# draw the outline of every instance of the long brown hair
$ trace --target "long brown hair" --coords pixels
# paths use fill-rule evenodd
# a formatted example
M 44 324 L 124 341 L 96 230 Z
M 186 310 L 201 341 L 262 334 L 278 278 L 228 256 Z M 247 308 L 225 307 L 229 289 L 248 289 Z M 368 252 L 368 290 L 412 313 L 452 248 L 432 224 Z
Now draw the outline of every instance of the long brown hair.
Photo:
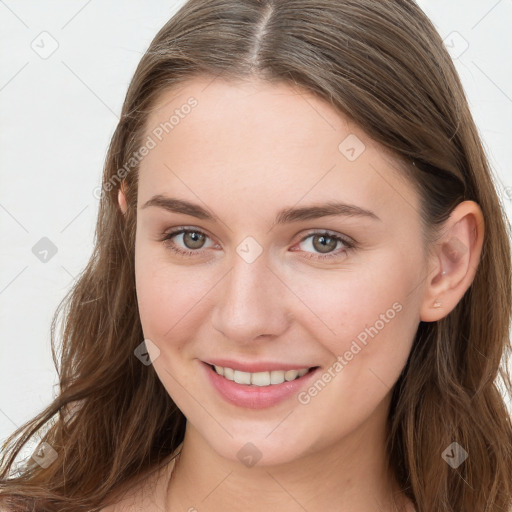
M 127 482 L 161 465 L 184 439 L 185 419 L 162 385 L 151 365 L 143 365 L 133 354 L 143 339 L 135 292 L 134 259 L 138 165 L 131 160 L 142 145 L 148 113 L 162 92 L 197 75 L 226 78 L 256 78 L 297 85 L 317 95 L 360 126 L 367 134 L 392 152 L 422 196 L 422 222 L 434 232 L 463 199 L 479 203 L 486 221 L 483 251 L 474 281 L 454 310 L 438 322 L 420 322 L 408 362 L 395 386 L 389 417 L 389 458 L 404 493 L 415 503 L 418 512 L 457 511 L 508 511 L 512 503 L 512 424 L 503 398 L 512 396 L 512 384 L 506 363 L 510 355 L 509 327 L 511 315 L 511 257 L 507 220 L 457 72 L 435 28 L 413 0 L 189 0 L 161 29 L 141 60 L 127 92 L 119 123 L 112 138 L 105 164 L 94 251 L 87 267 L 57 310 L 52 323 L 52 352 L 58 367 L 55 345 L 58 330 L 62 339 L 59 372 L 60 393 L 48 407 L 13 433 L 5 444 L 0 469 L 0 501 L 17 512 L 36 510 L 55 511 L 97 511 L 107 496 Z M 49 444 L 59 456 L 46 469 L 30 459 L 23 465 L 14 460 L 28 441 L 36 437 Z M 441 453 L 454 441 L 469 451 L 469 458 L 456 470 L 443 461 Z M 118 209 L 117 194 L 121 178 L 126 187 L 129 210 L 124 218 Z

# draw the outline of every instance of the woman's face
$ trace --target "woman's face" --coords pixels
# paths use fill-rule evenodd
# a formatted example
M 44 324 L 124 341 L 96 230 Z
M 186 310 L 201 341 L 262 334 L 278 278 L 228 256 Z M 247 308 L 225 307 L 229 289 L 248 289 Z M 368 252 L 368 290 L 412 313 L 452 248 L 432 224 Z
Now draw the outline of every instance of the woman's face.
M 330 447 L 364 432 L 383 432 L 391 390 L 406 362 L 420 320 L 427 270 L 419 213 L 419 196 L 401 176 L 392 161 L 367 135 L 322 100 L 284 84 L 196 79 L 163 94 L 148 120 L 139 178 L 135 259 L 136 285 L 142 326 L 157 375 L 192 427 L 217 453 L 231 460 L 262 457 L 260 464 L 283 463 Z M 317 368 L 294 381 L 295 374 L 288 370 Z M 226 368 L 224 377 L 216 374 L 210 364 Z

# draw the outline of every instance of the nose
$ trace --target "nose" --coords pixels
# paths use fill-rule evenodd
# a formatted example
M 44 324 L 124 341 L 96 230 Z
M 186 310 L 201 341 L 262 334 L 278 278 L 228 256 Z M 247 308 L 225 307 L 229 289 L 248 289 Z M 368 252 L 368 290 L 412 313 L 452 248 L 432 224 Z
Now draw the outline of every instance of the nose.
M 292 313 L 290 309 L 293 295 L 276 271 L 268 266 L 268 262 L 263 253 L 255 262 L 248 263 L 239 257 L 235 256 L 232 269 L 218 285 L 220 296 L 216 303 L 212 318 L 214 328 L 222 333 L 227 339 L 241 344 L 250 343 L 259 338 L 275 338 L 283 334 L 288 328 Z

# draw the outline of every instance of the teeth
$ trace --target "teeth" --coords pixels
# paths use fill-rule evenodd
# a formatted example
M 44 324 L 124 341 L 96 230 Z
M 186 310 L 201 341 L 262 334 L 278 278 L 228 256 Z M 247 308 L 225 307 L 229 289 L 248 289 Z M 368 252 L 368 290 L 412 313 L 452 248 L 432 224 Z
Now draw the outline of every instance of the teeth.
M 229 380 L 233 381 L 234 379 L 234 370 L 230 368 L 223 368 L 223 376 Z
M 215 372 L 227 379 L 243 385 L 253 385 L 262 387 L 271 385 L 280 384 L 286 381 L 292 381 L 305 375 L 309 370 L 309 368 L 299 369 L 301 370 L 275 371 L 270 371 L 250 373 L 214 365 Z
M 234 373 L 234 381 L 239 384 L 251 385 L 251 374 L 246 372 L 235 370 Z

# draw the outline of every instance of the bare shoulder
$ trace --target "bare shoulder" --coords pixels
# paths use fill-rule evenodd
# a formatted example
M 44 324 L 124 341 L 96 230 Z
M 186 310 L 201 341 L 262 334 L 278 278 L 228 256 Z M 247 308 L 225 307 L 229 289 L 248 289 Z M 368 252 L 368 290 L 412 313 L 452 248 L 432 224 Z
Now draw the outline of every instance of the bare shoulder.
M 116 489 L 108 501 L 115 502 L 102 508 L 99 512 L 163 512 L 165 508 L 168 484 L 174 464 L 174 458 L 159 469 L 150 472 L 147 476 L 135 478 L 129 481 L 120 488 Z

